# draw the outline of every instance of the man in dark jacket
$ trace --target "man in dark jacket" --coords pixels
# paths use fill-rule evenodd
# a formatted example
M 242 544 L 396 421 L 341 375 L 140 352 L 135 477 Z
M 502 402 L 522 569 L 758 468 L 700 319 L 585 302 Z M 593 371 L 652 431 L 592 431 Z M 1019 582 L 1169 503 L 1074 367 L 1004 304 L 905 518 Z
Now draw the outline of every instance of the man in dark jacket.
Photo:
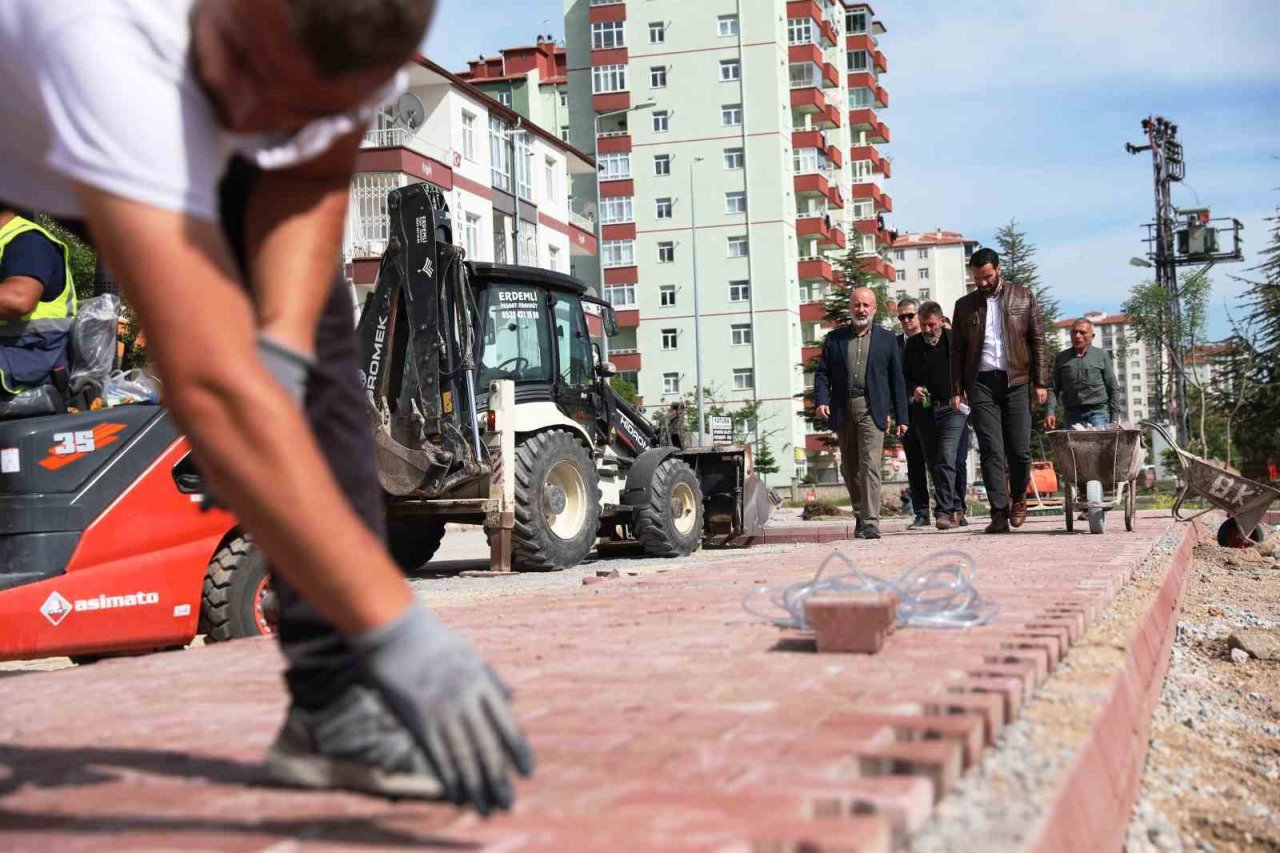
M 907 462 L 909 491 L 915 518 L 907 529 L 920 529 L 929 527 L 929 476 L 931 465 L 927 462 L 921 440 L 920 431 L 917 427 L 917 420 L 931 415 L 923 410 L 920 403 L 912 398 L 908 387 L 909 430 L 903 441 Z M 919 302 L 909 297 L 898 301 L 897 311 L 901 330 L 895 336 L 899 349 L 899 355 L 903 356 L 908 342 L 920 334 Z M 935 511 L 941 512 L 941 507 L 935 507 Z
M 935 520 L 938 529 L 947 530 L 960 524 L 965 508 L 963 486 L 958 486 L 957 469 L 966 465 L 966 459 L 959 452 L 962 439 L 967 433 L 967 415 L 951 407 L 950 382 L 950 334 L 943 326 L 942 308 L 930 300 L 919 307 L 921 331 L 907 342 L 904 354 L 904 372 L 908 394 L 913 404 L 910 434 L 916 435 L 933 479 L 937 509 Z
M 1035 405 L 1042 406 L 1047 402 L 1048 368 L 1042 320 L 1034 296 L 1028 288 L 1004 281 L 997 252 L 983 248 L 975 252 L 968 263 L 977 289 L 956 301 L 950 345 L 951 359 L 952 408 L 971 406 L 979 444 L 982 472 L 992 513 L 987 533 L 1004 533 L 1025 523 L 1027 512 L 1025 496 L 1030 474 L 1031 391 L 1034 387 Z
M 899 351 L 893 333 L 874 324 L 877 296 L 868 288 L 856 288 L 850 299 L 851 324 L 828 333 L 825 338 L 819 364 L 815 371 L 815 400 L 817 417 L 828 421 L 839 440 L 842 473 L 858 518 L 857 538 L 878 539 L 881 498 L 881 473 L 884 437 L 890 426 L 891 413 L 898 437 L 906 434 L 908 411 Z

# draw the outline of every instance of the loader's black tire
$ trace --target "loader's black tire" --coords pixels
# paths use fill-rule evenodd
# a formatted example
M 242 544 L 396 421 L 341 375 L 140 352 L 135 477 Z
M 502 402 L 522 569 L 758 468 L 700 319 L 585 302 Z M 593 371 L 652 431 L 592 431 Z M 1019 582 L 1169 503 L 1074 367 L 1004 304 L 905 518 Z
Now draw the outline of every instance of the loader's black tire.
M 690 466 L 682 460 L 669 458 L 661 463 L 655 471 L 651 482 L 648 502 L 639 508 L 636 514 L 634 528 L 635 537 L 644 547 L 646 553 L 652 556 L 670 558 L 688 555 L 697 550 L 701 543 L 703 530 L 703 497 L 697 476 Z
M 596 542 L 600 525 L 601 497 L 597 474 L 586 448 L 577 437 L 563 430 L 552 430 L 532 435 L 517 448 L 515 467 L 515 520 L 512 536 L 512 568 L 525 571 L 557 571 L 580 564 L 590 553 Z
M 208 568 L 203 587 L 198 631 L 205 634 L 206 642 L 222 642 L 240 638 L 273 635 L 278 616 L 277 607 L 265 556 L 246 537 L 237 537 L 216 553 Z
M 404 572 L 412 573 L 418 570 L 432 559 L 439 548 L 445 533 L 445 521 L 441 519 L 419 519 L 405 518 L 388 522 L 388 549 L 392 557 Z

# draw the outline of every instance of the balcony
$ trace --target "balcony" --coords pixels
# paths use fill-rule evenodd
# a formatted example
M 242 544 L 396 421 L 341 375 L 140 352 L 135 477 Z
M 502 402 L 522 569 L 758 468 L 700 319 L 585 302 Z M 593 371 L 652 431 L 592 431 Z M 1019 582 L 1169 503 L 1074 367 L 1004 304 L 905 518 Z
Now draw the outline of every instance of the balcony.
M 629 153 L 633 150 L 632 143 L 632 138 L 628 130 L 601 132 L 597 138 L 597 154 L 624 153 Z
M 642 360 L 640 351 L 632 349 L 621 350 L 615 349 L 611 349 L 609 353 L 609 359 L 614 365 L 619 372 L 632 372 L 641 370 L 642 366 Z
M 797 195 L 817 195 L 828 196 L 830 190 L 829 173 L 825 170 L 808 172 L 796 174 L 794 178 L 794 188 Z
M 855 222 L 855 230 L 861 235 L 875 235 L 877 245 L 886 246 L 890 245 L 890 238 L 887 230 L 881 227 L 879 219 L 863 219 Z
M 890 177 L 891 163 L 879 153 L 877 149 L 871 145 L 860 145 L 850 148 L 850 162 L 870 161 L 874 172 Z
M 824 433 L 807 433 L 805 439 L 805 450 L 814 453 L 834 453 L 834 448 L 830 445 L 831 437 L 830 433 L 822 432 Z
M 631 109 L 631 95 L 629 91 L 621 91 L 596 94 L 593 95 L 593 108 L 596 113 L 609 112 Z
M 836 277 L 835 272 L 830 262 L 824 257 L 815 257 L 800 258 L 798 265 L 798 273 L 800 280 L 821 280 L 834 284 Z
M 807 364 L 812 360 L 817 359 L 821 353 L 821 346 L 819 345 L 801 347 L 801 359 L 802 363 Z
M 869 274 L 891 282 L 896 280 L 896 271 L 894 267 L 878 255 L 869 255 L 861 258 L 862 270 Z
M 826 314 L 825 307 L 823 302 L 818 301 L 816 302 L 805 302 L 800 305 L 799 314 L 801 321 L 806 322 L 817 322 L 821 323 L 825 318 Z
M 824 64 L 824 53 L 818 45 L 811 43 L 789 45 L 788 54 L 790 63 L 810 62 L 820 67 Z
M 797 217 L 796 225 L 798 237 L 815 237 L 821 246 L 834 246 L 841 249 L 846 248 L 846 239 L 843 231 L 830 225 L 829 216 L 809 214 Z
M 887 194 L 882 192 L 880 188 L 874 183 L 854 183 L 852 187 L 852 194 L 854 199 L 863 200 L 872 200 L 878 212 L 892 212 L 892 198 Z
M 591 0 L 589 12 L 589 23 L 596 23 L 612 21 L 626 20 L 626 6 L 623 0 Z
M 815 86 L 809 86 L 802 88 L 793 88 L 790 93 L 791 106 L 793 110 L 802 113 L 813 113 L 815 123 L 826 118 L 830 106 L 822 90 Z
M 640 321 L 639 310 L 634 308 L 628 309 L 615 309 L 615 313 L 619 328 L 629 328 L 638 327 Z M 627 368 L 618 368 L 622 370 Z
M 838 210 L 843 210 L 846 202 L 844 191 L 838 183 L 834 183 L 829 186 L 826 195 L 829 207 Z
M 874 54 L 878 49 L 878 44 L 876 39 L 869 33 L 855 33 L 846 35 L 845 48 L 850 51 L 859 50 L 867 51 L 870 54 Z
M 877 50 L 874 53 L 874 66 L 882 74 L 888 72 L 887 61 L 884 55 L 881 51 Z

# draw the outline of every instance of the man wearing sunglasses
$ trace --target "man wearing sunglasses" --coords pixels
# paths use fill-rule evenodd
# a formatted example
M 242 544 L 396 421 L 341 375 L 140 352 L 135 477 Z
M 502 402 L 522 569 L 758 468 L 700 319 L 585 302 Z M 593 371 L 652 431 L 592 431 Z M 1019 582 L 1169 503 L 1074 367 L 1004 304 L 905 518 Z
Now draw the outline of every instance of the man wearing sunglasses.
M 924 529 L 930 527 L 929 502 L 929 470 L 917 426 L 927 413 L 921 400 L 911 398 L 909 404 L 909 430 L 903 441 L 907 462 L 908 482 L 914 518 L 908 529 Z M 897 314 L 901 330 L 896 336 L 900 357 L 904 355 L 908 341 L 918 335 L 921 330 L 918 314 L 919 304 L 914 298 L 905 298 L 898 303 Z

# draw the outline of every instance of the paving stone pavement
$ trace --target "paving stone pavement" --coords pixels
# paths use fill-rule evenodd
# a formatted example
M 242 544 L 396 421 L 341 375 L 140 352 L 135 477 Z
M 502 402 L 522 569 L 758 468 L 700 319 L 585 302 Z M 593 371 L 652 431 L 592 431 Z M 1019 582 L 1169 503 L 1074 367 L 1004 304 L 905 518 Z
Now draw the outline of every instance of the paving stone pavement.
M 536 777 L 521 783 L 515 812 L 485 821 L 445 805 L 388 803 L 355 795 L 277 791 L 253 786 L 259 760 L 281 720 L 285 698 L 273 643 L 250 641 L 0 679 L 0 847 L 8 850 L 199 849 L 237 850 L 438 846 L 511 850 L 887 850 L 924 822 L 936 802 L 1031 697 L 1172 524 L 1167 514 L 1139 514 L 1136 533 L 1124 533 L 1117 516 L 1105 535 L 1066 534 L 1060 518 L 1034 519 L 1012 536 L 988 537 L 974 527 L 942 533 L 892 534 L 879 541 L 835 543 L 868 572 L 891 577 L 928 549 L 959 547 L 977 559 L 979 591 L 1002 606 L 993 625 L 964 631 L 898 630 L 879 655 L 821 655 L 743 611 L 740 600 L 761 584 L 782 585 L 809 577 L 834 545 L 813 545 L 782 554 L 753 555 L 657 574 L 440 609 L 443 617 L 473 638 L 516 693 L 516 707 L 538 756 Z

